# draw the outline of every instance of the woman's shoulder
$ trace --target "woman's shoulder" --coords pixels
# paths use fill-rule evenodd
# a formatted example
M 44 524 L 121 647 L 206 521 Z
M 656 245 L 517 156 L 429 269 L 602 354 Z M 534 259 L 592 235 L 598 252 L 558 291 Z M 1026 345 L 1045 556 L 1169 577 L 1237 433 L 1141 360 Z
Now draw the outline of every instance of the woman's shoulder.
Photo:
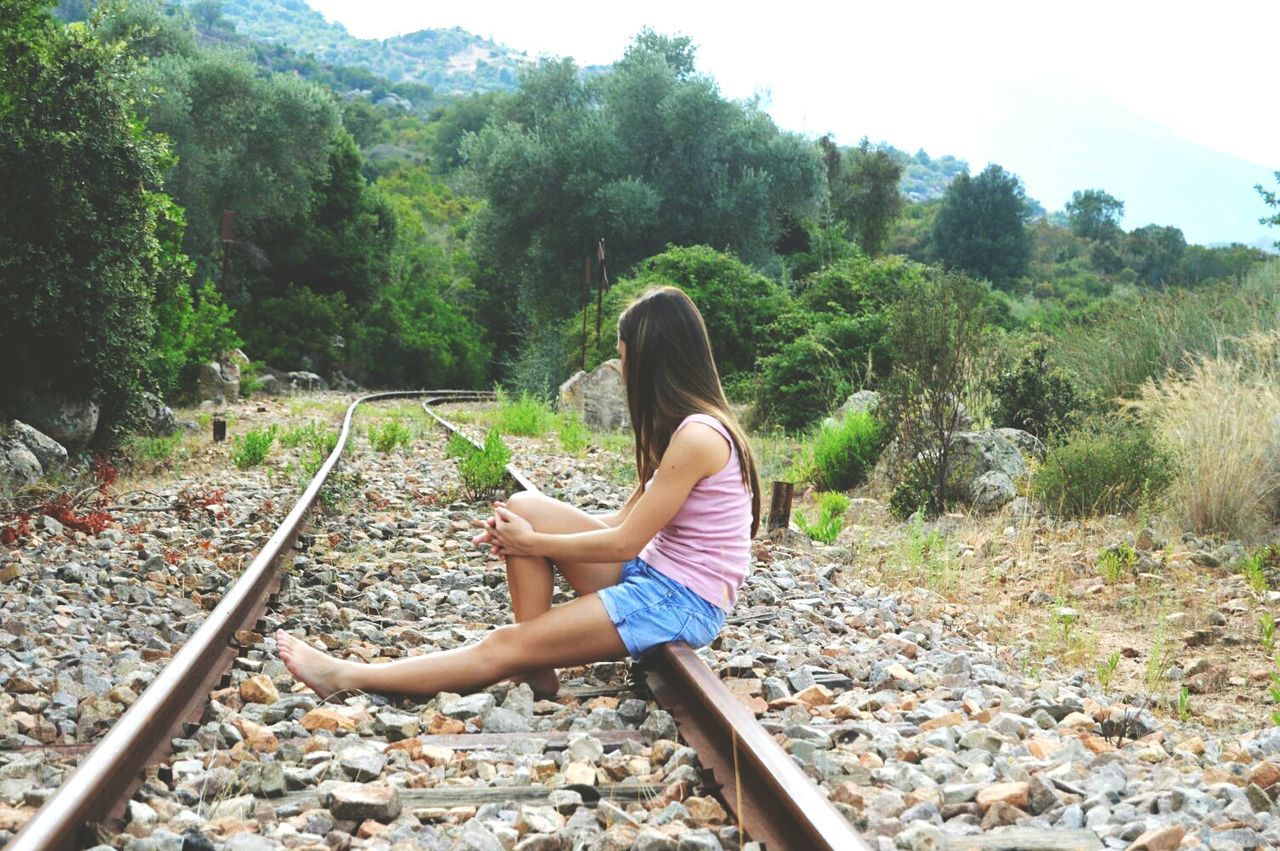
M 673 433 L 678 432 L 690 423 L 700 423 L 711 427 L 724 437 L 729 438 L 732 443 L 728 430 L 724 424 L 716 417 L 708 414 L 699 413 L 695 413 L 686 416 L 676 428 Z

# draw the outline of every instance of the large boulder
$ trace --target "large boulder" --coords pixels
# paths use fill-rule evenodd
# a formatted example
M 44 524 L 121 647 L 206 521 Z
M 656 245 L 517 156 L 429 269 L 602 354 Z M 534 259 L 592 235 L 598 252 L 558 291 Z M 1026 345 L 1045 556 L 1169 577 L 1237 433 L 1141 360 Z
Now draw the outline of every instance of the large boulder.
M 41 465 L 34 454 L 22 443 L 11 437 L 0 442 L 0 486 L 7 489 L 21 487 L 38 481 L 42 473 Z
M 1040 439 L 1028 432 L 1019 429 L 1006 427 L 995 429 L 995 433 L 1016 447 L 1024 459 L 1033 458 L 1037 460 L 1043 460 L 1046 452 L 1046 447 Z
M 158 436 L 167 436 L 173 434 L 177 429 L 177 421 L 174 413 L 163 401 L 160 397 L 152 393 L 145 393 L 143 404 L 145 427 L 148 433 Z
M 329 391 L 329 385 L 323 378 L 314 372 L 304 371 L 294 371 L 287 374 L 290 389 L 305 391 Z
M 620 359 L 612 359 L 602 363 L 590 372 L 578 371 L 560 386 L 558 407 L 560 411 L 573 410 L 579 413 L 585 423 L 593 428 L 606 429 L 628 428 L 630 420 Z
M 952 439 L 951 479 L 953 488 L 965 499 L 972 499 L 972 483 L 988 472 L 999 471 L 1013 481 L 1028 475 L 1029 469 L 1025 459 L 1015 443 L 996 431 L 958 432 Z
M 100 410 L 98 404 L 86 398 L 66 396 L 53 392 L 21 394 L 15 401 L 12 412 L 39 431 L 65 446 L 81 447 L 89 443 L 97 429 Z
M 222 364 L 216 361 L 210 361 L 197 366 L 197 393 L 200 401 L 211 401 L 217 403 L 228 403 L 237 401 L 239 397 L 239 389 L 238 368 L 235 372 L 235 377 L 231 377 L 225 374 Z
M 68 458 L 67 450 L 59 443 L 31 426 L 15 419 L 10 425 L 9 431 L 10 439 L 22 444 L 35 458 L 43 473 L 50 473 L 64 466 Z
M 841 420 L 849 413 L 868 413 L 873 414 L 878 409 L 880 402 L 880 395 L 876 391 L 868 390 L 860 390 L 849 396 L 833 415 L 833 419 Z
M 982 512 L 994 512 L 1016 499 L 1016 488 L 1012 479 L 1003 472 L 996 470 L 985 472 L 970 484 L 970 493 L 973 507 Z

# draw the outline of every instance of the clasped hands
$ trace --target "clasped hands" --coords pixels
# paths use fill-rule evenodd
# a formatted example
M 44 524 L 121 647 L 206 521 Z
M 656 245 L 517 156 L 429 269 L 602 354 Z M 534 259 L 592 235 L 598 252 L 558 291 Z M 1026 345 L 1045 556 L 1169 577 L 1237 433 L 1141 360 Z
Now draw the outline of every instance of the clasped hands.
M 538 555 L 532 549 L 534 531 L 532 525 L 524 518 L 510 511 L 504 502 L 493 502 L 494 512 L 491 517 L 474 521 L 473 525 L 480 527 L 484 530 L 473 537 L 471 542 L 478 545 L 488 545 L 492 555 L 499 557 L 533 555 Z

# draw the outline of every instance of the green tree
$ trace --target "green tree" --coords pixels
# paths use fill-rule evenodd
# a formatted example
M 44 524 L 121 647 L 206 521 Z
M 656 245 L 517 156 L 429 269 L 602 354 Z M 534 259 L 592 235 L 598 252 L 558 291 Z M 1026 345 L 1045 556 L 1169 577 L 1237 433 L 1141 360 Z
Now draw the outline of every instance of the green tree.
M 882 147 L 873 147 L 865 137 L 857 147 L 850 150 L 843 155 L 837 176 L 831 188 L 831 203 L 836 216 L 848 223 L 859 245 L 868 255 L 877 256 L 885 250 L 892 228 L 902 211 L 902 201 L 899 186 L 904 164 L 890 151 Z
M 992 163 L 976 179 L 961 173 L 950 185 L 934 221 L 931 234 L 931 248 L 934 258 L 950 269 L 967 272 L 990 281 L 998 287 L 1006 289 L 1018 278 L 1026 273 L 1032 249 L 1031 238 L 1025 226 L 1027 215 L 1025 194 L 1020 179 Z
M 1266 189 L 1262 184 L 1256 184 L 1255 189 L 1266 204 L 1277 211 L 1272 215 L 1259 218 L 1259 223 L 1280 228 L 1280 193 Z M 1280 183 L 1280 171 L 1276 171 L 1275 176 L 1276 180 Z M 1280 249 L 1280 239 L 1274 244 Z
M 1171 226 L 1160 226 L 1152 224 L 1131 231 L 1124 240 L 1123 255 L 1126 265 L 1135 271 L 1141 281 L 1151 286 L 1160 287 L 1179 282 L 1179 265 L 1186 249 L 1186 242 L 1181 229 Z
M 1112 242 L 1121 235 L 1119 224 L 1124 212 L 1124 203 L 1102 190 L 1092 189 L 1074 192 L 1071 199 L 1065 206 L 1071 231 L 1078 236 L 1103 242 Z
M 151 308 L 158 288 L 168 288 L 183 277 L 185 258 L 164 243 L 174 224 L 171 206 L 159 191 L 166 146 L 133 115 L 130 96 L 133 65 L 117 50 L 99 43 L 84 27 L 65 27 L 48 16 L 46 2 L 11 0 L 0 9 L 0 174 L 6 175 L 4 191 L 0 193 L 0 359 L 6 364 L 6 403 L 20 409 L 22 398 L 53 393 L 91 399 L 102 407 L 96 441 L 109 442 L 135 419 L 147 381 L 148 347 L 156 327 Z

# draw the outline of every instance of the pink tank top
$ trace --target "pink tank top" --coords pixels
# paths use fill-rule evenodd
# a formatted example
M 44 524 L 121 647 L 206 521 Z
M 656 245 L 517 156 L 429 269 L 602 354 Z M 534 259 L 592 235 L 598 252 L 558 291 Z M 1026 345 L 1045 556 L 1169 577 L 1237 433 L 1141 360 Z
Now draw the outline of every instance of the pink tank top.
M 698 481 L 675 516 L 642 550 L 639 557 L 659 572 L 681 583 L 709 602 L 728 612 L 734 607 L 738 591 L 746 577 L 750 560 L 751 494 L 743 484 L 738 451 L 724 425 L 713 416 L 694 414 L 685 418 L 672 435 L 691 422 L 700 422 L 715 428 L 730 444 L 731 454 L 722 470 Z M 653 482 L 652 476 L 645 487 Z

